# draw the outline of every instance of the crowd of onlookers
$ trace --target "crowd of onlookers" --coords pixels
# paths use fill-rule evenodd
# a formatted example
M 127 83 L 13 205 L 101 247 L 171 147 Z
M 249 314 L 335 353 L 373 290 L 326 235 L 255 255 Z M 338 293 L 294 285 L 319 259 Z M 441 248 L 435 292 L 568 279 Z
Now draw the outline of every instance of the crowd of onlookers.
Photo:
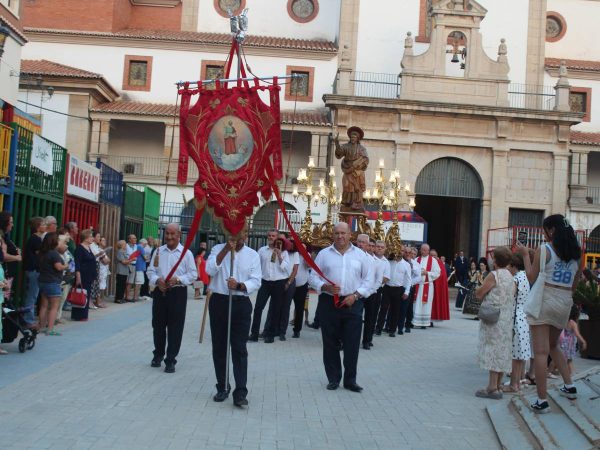
M 146 271 L 151 257 L 158 245 L 158 240 L 152 237 L 138 241 L 134 234 L 128 236 L 127 241 L 118 241 L 115 249 L 109 246 L 106 239 L 99 231 L 90 229 L 79 230 L 77 223 L 69 221 L 60 228 L 55 217 L 32 217 L 29 222 L 30 233 L 21 249 L 9 238 L 14 225 L 12 214 L 0 211 L 0 305 L 11 302 L 21 274 L 22 296 L 20 304 L 23 326 L 51 336 L 61 336 L 56 326 L 64 323 L 64 312 L 70 312 L 71 321 L 87 321 L 89 311 L 106 307 L 107 290 L 112 268 L 116 268 L 115 303 L 134 302 L 151 298 Z M 69 303 L 69 293 L 84 288 L 87 300 L 83 306 Z M 6 354 L 6 350 L 0 348 L 0 354 Z M 0 323 L 0 336 L 2 331 Z

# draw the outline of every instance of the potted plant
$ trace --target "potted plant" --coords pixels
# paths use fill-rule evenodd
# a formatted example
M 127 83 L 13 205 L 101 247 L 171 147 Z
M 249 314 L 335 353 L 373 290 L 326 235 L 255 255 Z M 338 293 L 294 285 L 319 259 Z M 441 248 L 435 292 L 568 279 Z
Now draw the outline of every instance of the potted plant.
M 598 288 L 598 283 L 590 270 L 584 270 L 584 279 L 578 284 L 573 296 L 574 303 L 578 305 L 584 313 L 588 315 L 589 319 L 579 321 L 579 326 L 581 334 L 587 342 L 587 349 L 581 352 L 582 357 L 594 359 L 600 359 L 600 294 Z

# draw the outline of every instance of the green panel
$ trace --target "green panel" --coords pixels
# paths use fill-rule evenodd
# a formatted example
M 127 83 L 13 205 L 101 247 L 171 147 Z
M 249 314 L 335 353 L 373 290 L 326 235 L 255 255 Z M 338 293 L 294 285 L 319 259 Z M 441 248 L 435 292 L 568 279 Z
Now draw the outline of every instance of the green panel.
M 125 184 L 124 195 L 124 205 L 123 214 L 125 217 L 141 219 L 143 218 L 144 208 L 144 191 L 140 187 L 128 184 Z
M 158 238 L 159 236 L 159 222 L 158 220 L 154 220 L 147 218 L 145 218 L 143 222 L 143 237 L 147 238 L 148 237 L 153 237 Z
M 122 239 L 126 239 L 130 234 L 134 234 L 139 240 L 144 235 L 142 234 L 143 228 L 143 222 L 139 219 L 125 218 L 122 229 Z
M 149 218 L 158 221 L 160 213 L 160 206 L 161 198 L 160 193 L 153 189 L 145 185 L 144 215 L 144 218 Z
M 50 145 L 52 149 L 53 167 L 53 175 L 49 175 L 37 168 L 31 165 L 31 154 L 33 145 L 34 133 L 18 125 L 13 123 L 12 126 L 17 138 L 17 149 L 15 179 L 15 186 L 24 188 L 29 191 L 52 196 L 63 199 L 64 191 L 64 187 L 66 164 L 66 149 L 40 136 L 41 139 Z

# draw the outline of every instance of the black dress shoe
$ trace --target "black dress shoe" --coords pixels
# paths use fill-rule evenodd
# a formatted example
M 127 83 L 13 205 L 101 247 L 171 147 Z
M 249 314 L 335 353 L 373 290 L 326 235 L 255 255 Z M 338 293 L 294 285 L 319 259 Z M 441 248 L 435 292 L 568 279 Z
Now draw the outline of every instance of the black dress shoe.
M 284 335 L 280 335 L 279 338 L 280 341 L 286 341 L 286 336 Z
M 424 330 L 427 328 L 425 326 L 421 326 L 420 329 Z
M 163 370 L 167 373 L 174 373 L 175 371 L 175 364 L 171 363 L 166 363 L 165 370 Z
M 254 334 L 250 334 L 248 338 L 248 341 L 253 342 L 258 342 L 258 335 Z
M 369 347 L 373 347 L 373 343 L 371 342 L 369 342 Z
M 380 330 L 376 330 L 375 333 L 375 335 L 380 336 L 382 333 L 382 331 Z
M 347 383 L 349 384 L 344 384 L 344 388 L 352 391 L 353 392 L 360 392 L 364 389 L 362 387 L 355 383 Z
M 403 335 L 405 333 L 401 330 L 400 330 L 396 333 L 399 335 Z
M 161 367 L 162 359 L 152 359 L 151 363 L 151 367 L 156 367 L 154 368 Z
M 272 343 L 274 342 L 274 338 L 272 336 L 268 336 L 264 338 L 264 342 L 267 343 Z
M 264 333 L 260 333 L 258 336 L 259 339 L 264 339 L 265 337 L 265 333 L 263 332 Z
M 389 337 L 395 337 L 396 336 L 395 333 L 391 332 L 389 333 Z
M 248 399 L 247 401 L 246 397 L 234 397 L 233 404 L 237 407 L 247 406 L 248 404 Z
M 407 333 L 411 333 L 411 329 L 410 328 L 406 328 L 405 331 Z
M 294 332 L 292 336 L 292 338 L 299 338 L 300 336 L 300 332 Z
M 328 390 L 334 390 L 338 389 L 339 385 L 339 383 L 337 382 L 329 382 L 326 388 Z
M 369 343 L 363 343 L 362 345 L 363 349 L 368 350 L 370 350 L 370 346 Z
M 228 393 L 227 391 L 219 391 L 213 396 L 213 400 L 216 402 L 222 402 L 226 399 L 227 399 L 229 394 Z

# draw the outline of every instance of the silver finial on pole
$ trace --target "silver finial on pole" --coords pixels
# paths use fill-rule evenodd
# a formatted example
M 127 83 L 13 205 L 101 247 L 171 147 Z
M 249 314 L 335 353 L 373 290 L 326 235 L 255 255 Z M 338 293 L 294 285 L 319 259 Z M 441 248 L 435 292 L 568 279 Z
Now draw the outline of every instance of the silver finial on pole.
M 233 35 L 238 43 L 242 43 L 245 38 L 245 34 L 248 29 L 248 16 L 247 18 L 248 11 L 247 7 L 239 16 L 233 16 L 232 10 L 227 10 L 230 18 L 230 30 Z

